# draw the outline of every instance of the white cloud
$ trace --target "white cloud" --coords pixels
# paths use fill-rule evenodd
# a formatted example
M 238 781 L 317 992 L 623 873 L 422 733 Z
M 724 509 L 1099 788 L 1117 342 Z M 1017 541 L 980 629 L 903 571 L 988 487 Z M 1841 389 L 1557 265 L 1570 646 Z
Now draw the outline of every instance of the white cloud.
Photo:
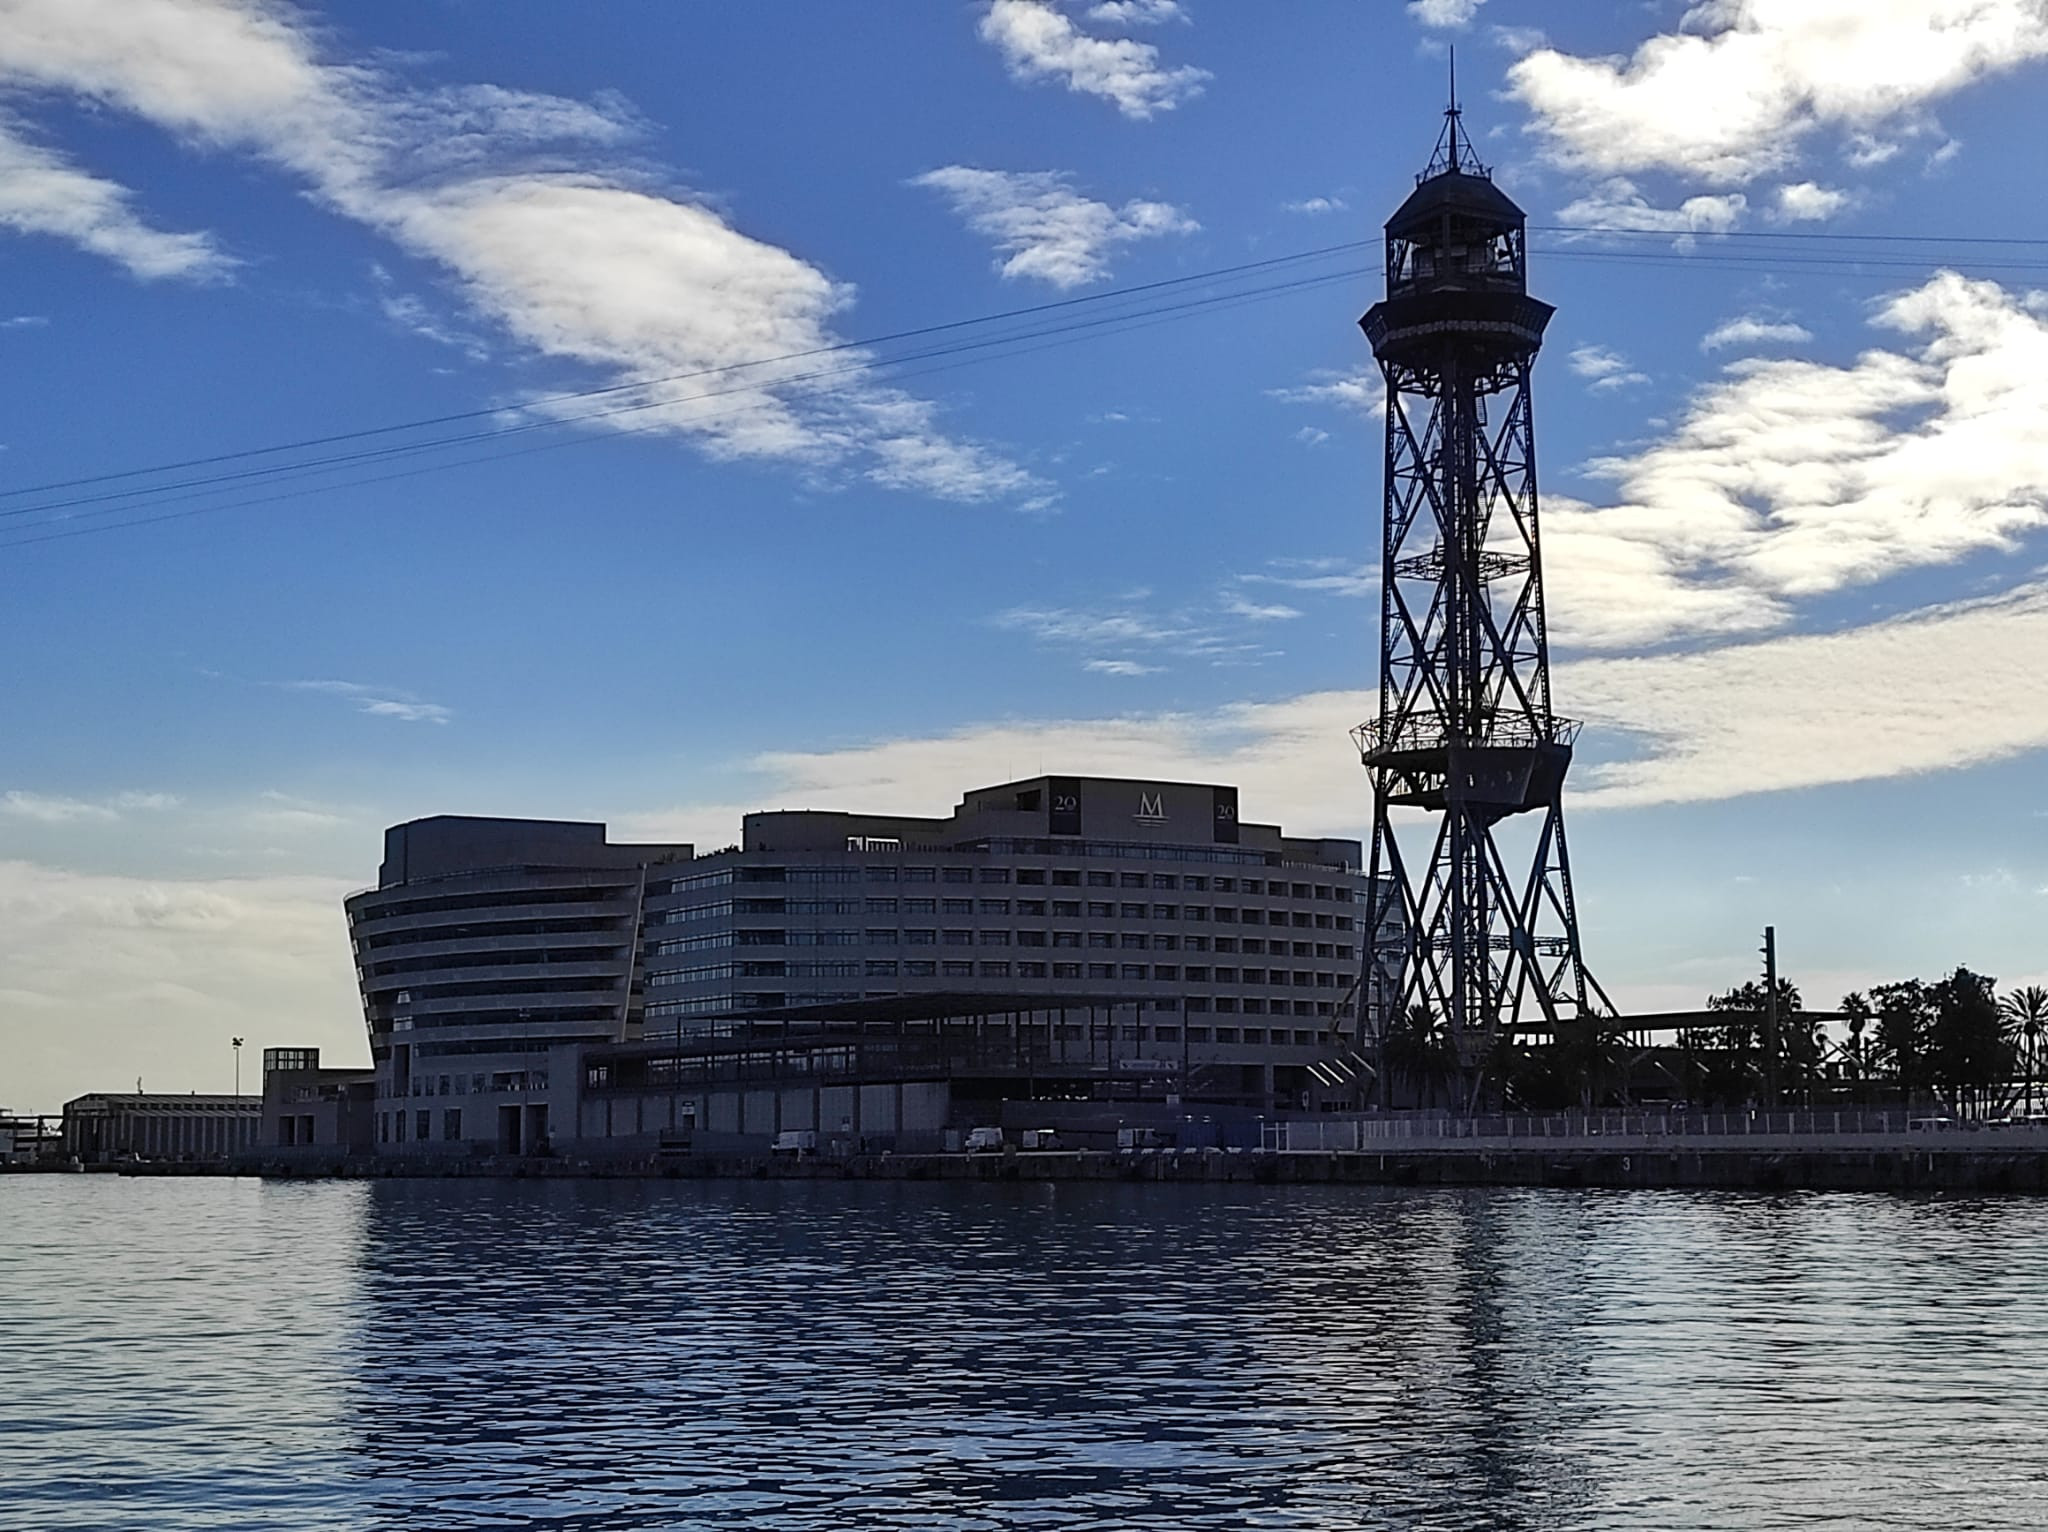
M 381 687 L 341 680 L 313 679 L 281 683 L 284 689 L 337 696 L 350 702 L 365 714 L 411 722 L 447 723 L 453 715 L 452 710 L 442 705 L 422 701 L 408 694 Z
M 1155 645 L 1178 641 L 1189 636 L 1191 630 L 1184 624 L 1131 611 L 1093 613 L 1067 608 L 1014 608 L 998 615 L 994 620 L 997 626 L 1027 633 L 1039 641 L 1094 646 L 1138 644 Z
M 1784 222 L 1819 221 L 1829 218 L 1846 208 L 1854 199 L 1848 191 L 1820 186 L 1810 180 L 1778 186 L 1776 191 L 1774 212 L 1777 219 Z
M 1635 734 L 1646 751 L 1640 759 L 1596 766 L 1582 776 L 1581 804 L 1605 806 L 1694 801 L 1979 765 L 2048 745 L 2048 586 L 2029 585 L 1992 599 L 1963 603 L 1839 633 L 1789 636 L 1697 654 L 1576 662 L 1561 668 L 1556 686 L 1572 708 L 1599 725 Z
M 409 254 L 438 265 L 472 309 L 537 354 L 589 366 L 613 383 L 648 382 L 647 407 L 606 425 L 686 434 L 716 456 L 786 459 L 815 472 L 844 467 L 888 486 L 959 500 L 1043 499 L 1047 486 L 995 451 L 946 435 L 931 404 L 857 374 L 872 357 L 844 345 L 832 322 L 854 300 L 851 289 L 789 251 L 750 237 L 696 198 L 659 188 L 642 165 L 605 156 L 640 132 L 638 120 L 616 99 L 579 102 L 486 86 L 412 89 L 387 68 L 323 58 L 326 41 L 294 10 L 214 0 L 10 0 L 0 36 L 0 81 L 17 99 L 54 94 L 134 113 L 199 149 L 248 153 L 298 176 L 321 204 L 390 238 Z M 760 366 L 762 359 L 795 353 L 810 359 Z M 687 376 L 691 383 L 658 391 L 657 380 Z
M 1161 672 L 1162 667 L 1144 664 L 1130 659 L 1093 658 L 1086 661 L 1082 668 L 1088 672 L 1118 677 L 1138 677 Z
M 174 795 L 158 792 L 125 791 L 104 799 L 90 800 L 11 789 L 0 797 L 0 813 L 44 824 L 110 823 L 120 821 L 127 812 L 159 812 L 179 807 L 181 800 Z
M 1362 364 L 1348 371 L 1320 369 L 1310 374 L 1308 382 L 1291 387 L 1266 390 L 1269 396 L 1286 404 L 1333 405 L 1370 416 L 1377 415 L 1385 406 L 1385 380 L 1376 365 Z
M 1704 336 L 1700 344 L 1703 351 L 1711 351 L 1728 347 L 1752 348 L 1762 345 L 1805 343 L 1813 339 L 1811 332 L 1795 322 L 1767 319 L 1754 315 L 1742 315 L 1725 321 Z
M 1171 22 L 1187 23 L 1189 19 L 1179 0 L 1101 0 L 1085 13 L 1089 20 L 1111 25 L 1159 25 Z
M 1410 0 L 1407 9 L 1411 18 L 1421 26 L 1436 29 L 1463 29 L 1471 24 L 1485 0 Z
M 1643 384 L 1649 381 L 1648 375 L 1634 369 L 1623 355 L 1609 348 L 1590 344 L 1575 348 L 1569 355 L 1568 364 L 1575 375 L 1587 379 L 1589 388 L 1598 391 L 1610 391 Z
M 993 239 L 1002 255 L 995 268 L 1007 279 L 1031 277 L 1065 290 L 1109 277 L 1108 255 L 1113 248 L 1141 240 L 1194 232 L 1200 227 L 1179 208 L 1162 202 L 1131 200 L 1118 209 L 1074 193 L 1065 174 L 1056 172 L 1003 172 L 953 165 L 920 175 L 911 183 L 941 192 L 975 232 Z
M 1192 66 L 1164 67 L 1157 46 L 1125 38 L 1097 38 L 1081 32 L 1068 17 L 1043 0 L 992 0 L 979 25 L 980 36 L 1001 51 L 1012 77 L 1026 84 L 1060 79 L 1071 92 L 1094 95 L 1112 102 L 1126 118 L 1145 121 L 1198 95 L 1209 72 Z
M 1747 197 L 1741 193 L 1692 196 L 1671 208 L 1653 206 L 1631 181 L 1613 177 L 1558 211 L 1559 221 L 1589 229 L 1612 229 L 1636 232 L 1668 232 L 1676 235 L 1729 232 L 1740 224 L 1747 211 Z
M 2048 56 L 2048 13 L 2037 0 L 1703 0 L 1686 10 L 1678 31 L 1651 37 L 1629 58 L 1581 58 L 1544 47 L 1520 59 L 1508 71 L 1509 92 L 1530 109 L 1555 158 L 1572 167 L 1605 177 L 1658 169 L 1728 187 L 1788 169 L 1810 137 L 1830 129 L 1849 139 L 1923 131 L 1930 105 L 1991 74 Z
M 1872 349 L 1842 368 L 1797 359 L 1741 358 L 1696 393 L 1671 434 L 1645 448 L 1594 462 L 1589 472 L 1617 486 L 1616 502 L 1599 508 L 1553 495 L 1544 501 L 1544 537 L 1553 631 L 1562 642 L 1605 647 L 1643 644 L 1686 634 L 1738 634 L 1782 624 L 1795 601 L 1980 552 L 2013 550 L 2023 534 L 2048 524 L 2048 319 L 1994 284 L 1944 273 L 1879 305 L 1874 322 L 1919 342 L 1908 352 Z
M 1347 210 L 1347 204 L 1340 198 L 1321 196 L 1315 196 L 1303 200 L 1283 203 L 1282 210 L 1291 213 L 1308 216 L 1321 216 Z
M 1325 443 L 1330 439 L 1330 432 L 1311 426 L 1303 426 L 1294 433 L 1294 439 L 1306 445 L 1315 446 Z
M 134 194 L 126 188 L 82 170 L 51 149 L 26 140 L 0 116 L 0 225 L 22 233 L 50 235 L 115 262 L 140 279 L 217 280 L 230 274 L 234 264 L 205 233 L 171 233 L 152 227 L 133 210 Z
M 1239 595 L 1233 594 L 1226 597 L 1223 609 L 1230 614 L 1256 622 L 1286 621 L 1300 618 L 1304 614 L 1296 608 L 1282 604 L 1262 604 L 1249 601 Z

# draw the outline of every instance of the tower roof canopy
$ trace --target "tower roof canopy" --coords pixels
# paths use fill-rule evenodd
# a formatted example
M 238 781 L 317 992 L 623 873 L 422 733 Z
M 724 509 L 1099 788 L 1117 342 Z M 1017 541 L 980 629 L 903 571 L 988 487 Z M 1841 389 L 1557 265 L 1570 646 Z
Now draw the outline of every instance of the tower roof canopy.
M 1518 228 L 1526 222 L 1523 210 L 1484 174 L 1472 174 L 1459 170 L 1448 170 L 1422 180 L 1384 226 L 1390 236 L 1405 236 L 1417 228 L 1430 226 L 1447 213 Z

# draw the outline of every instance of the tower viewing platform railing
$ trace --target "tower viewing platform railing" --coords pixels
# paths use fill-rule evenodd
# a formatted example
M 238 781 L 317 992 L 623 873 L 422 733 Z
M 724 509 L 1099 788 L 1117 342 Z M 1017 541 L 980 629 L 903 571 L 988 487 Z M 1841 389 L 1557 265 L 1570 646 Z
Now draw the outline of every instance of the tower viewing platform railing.
M 1455 730 L 1441 712 L 1416 710 L 1391 721 L 1369 719 L 1351 732 L 1365 763 L 1382 754 L 1443 749 L 1456 745 L 1479 748 L 1524 748 L 1542 745 L 1573 745 L 1582 726 L 1579 721 L 1556 716 L 1541 718 L 1518 712 L 1499 712 L 1485 718 L 1478 730 Z

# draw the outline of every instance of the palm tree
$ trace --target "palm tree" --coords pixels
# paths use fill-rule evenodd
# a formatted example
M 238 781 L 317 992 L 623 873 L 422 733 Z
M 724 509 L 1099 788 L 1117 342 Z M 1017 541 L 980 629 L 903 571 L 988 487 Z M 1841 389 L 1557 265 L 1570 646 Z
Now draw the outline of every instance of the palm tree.
M 2039 1043 L 2043 1031 L 2048 1029 L 2048 989 L 2038 985 L 2030 985 L 2010 992 L 1999 1001 L 1999 1010 L 2007 1041 L 2020 1056 L 2023 1068 L 2025 1112 L 2033 1111 L 2033 1084 Z

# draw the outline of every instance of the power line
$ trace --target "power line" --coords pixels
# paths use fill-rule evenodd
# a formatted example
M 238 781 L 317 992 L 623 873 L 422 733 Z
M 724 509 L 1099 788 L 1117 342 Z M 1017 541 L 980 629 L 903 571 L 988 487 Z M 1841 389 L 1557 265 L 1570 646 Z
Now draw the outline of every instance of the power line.
M 170 512 L 77 526 L 64 525 L 254 487 L 378 465 L 398 459 L 728 397 L 790 389 L 827 397 L 875 374 L 895 373 L 915 362 L 967 358 L 900 374 L 914 376 L 1123 332 L 1372 275 L 1378 268 L 1353 266 L 1215 293 L 1147 302 L 1199 283 L 1216 283 L 1360 251 L 1378 241 L 1352 241 L 1197 273 L 718 367 L 558 394 L 517 406 L 475 410 L 0 492 L 2 499 L 108 484 L 426 429 L 521 410 L 529 417 L 514 424 L 89 494 L 0 509 L 0 518 L 44 517 L 20 529 L 65 528 L 1 541 L 0 547 L 16 547 L 288 500 L 622 435 L 646 434 L 667 428 L 662 422 L 528 447 L 488 451 L 412 468 Z M 1767 256 L 1734 249 L 1588 249 L 1572 245 L 1545 251 L 1546 259 L 1737 269 L 1795 265 L 1838 276 L 1868 269 L 1927 269 L 1927 258 L 1821 254 L 1779 248 Z M 531 416 L 557 406 L 655 390 L 672 383 L 854 352 L 844 365 L 740 381 L 693 393 L 645 398 L 573 414 Z M 1721 247 L 1748 238 L 1870 245 L 1878 242 L 2048 248 L 2048 239 L 1974 236 L 1899 236 L 1757 231 L 1703 236 Z M 865 355 L 883 345 L 1000 325 L 1008 328 L 895 355 Z M 1664 243 L 1670 232 L 1575 226 L 1531 226 L 1541 230 L 1623 235 Z M 2048 262 L 1971 260 L 1975 270 L 2048 271 Z M 692 416 L 691 426 L 761 407 L 756 401 Z M 1106 307 L 1106 312 L 1070 315 L 1089 306 Z
M 1176 288 L 1243 275 L 1374 247 L 1378 238 L 1343 242 L 1174 277 L 763 357 L 551 395 L 513 405 L 491 406 L 100 474 L 0 490 L 0 499 L 11 499 L 210 466 L 500 416 L 512 410 L 534 412 L 700 378 L 774 366 L 1093 305 L 1113 304 Z M 1886 244 L 2048 247 L 2048 237 L 1863 234 L 1828 231 L 1742 231 L 1656 230 L 1607 225 L 1531 224 L 1530 232 L 1626 238 L 1659 242 L 1680 238 L 1723 243 L 1747 240 L 1868 245 Z M 1545 250 L 1546 259 L 1637 259 L 1701 265 L 1737 260 L 1758 263 L 1760 258 L 1702 252 L 1606 252 L 1551 248 Z M 1926 261 L 1860 261 L 1856 264 L 1922 268 Z M 1999 270 L 2048 269 L 2031 263 L 1998 263 Z M 750 387 L 784 386 L 791 380 L 770 378 Z M 447 439 L 462 442 L 498 433 Z
M 101 474 L 0 490 L 0 498 L 10 498 L 199 467 L 501 415 L 509 409 L 535 410 L 723 373 L 787 363 L 1089 305 L 1120 301 L 1162 290 L 1230 277 L 1377 246 L 1381 241 L 1370 239 L 1342 243 L 1160 280 L 815 347 L 645 379 L 554 394 L 512 406 L 492 406 Z

